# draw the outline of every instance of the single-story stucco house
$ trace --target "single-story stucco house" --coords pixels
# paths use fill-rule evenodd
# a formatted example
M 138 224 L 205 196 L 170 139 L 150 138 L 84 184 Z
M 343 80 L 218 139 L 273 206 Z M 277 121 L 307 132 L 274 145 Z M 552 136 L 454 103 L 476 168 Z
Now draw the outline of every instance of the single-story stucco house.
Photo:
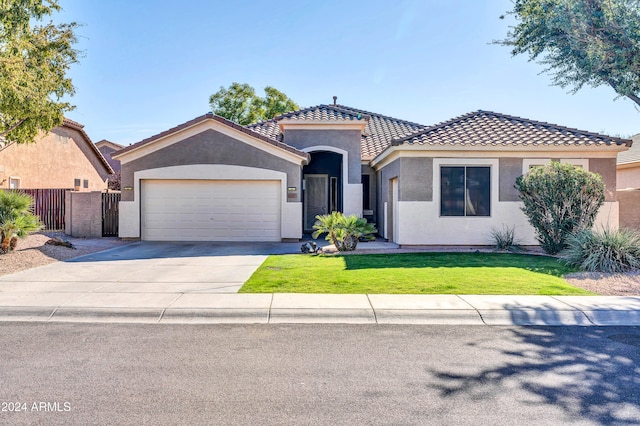
M 433 126 L 427 126 L 337 104 L 315 106 L 284 114 L 273 119 L 244 127 L 209 113 L 118 151 L 112 156 L 121 162 L 123 196 L 120 206 L 120 237 L 147 240 L 242 241 L 280 241 L 297 240 L 312 229 L 316 215 L 337 211 L 365 217 L 375 223 L 382 237 L 402 245 L 491 245 L 490 230 L 506 225 L 515 227 L 517 236 L 526 244 L 536 244 L 534 232 L 521 210 L 521 203 L 514 185 L 516 178 L 533 167 L 555 161 L 571 163 L 601 175 L 606 185 L 606 200 L 597 221 L 616 227 L 618 223 L 618 205 L 616 201 L 616 156 L 631 145 L 632 141 L 487 111 L 473 112 Z

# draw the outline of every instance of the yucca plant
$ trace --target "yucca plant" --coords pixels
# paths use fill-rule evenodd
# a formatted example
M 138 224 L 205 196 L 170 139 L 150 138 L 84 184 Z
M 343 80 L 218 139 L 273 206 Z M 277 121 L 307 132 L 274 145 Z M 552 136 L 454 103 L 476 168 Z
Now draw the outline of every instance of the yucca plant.
M 566 238 L 567 247 L 561 254 L 561 258 L 567 265 L 577 267 L 584 271 L 597 272 L 617 273 L 640 269 L 640 233 L 629 229 L 612 230 L 605 227 L 597 231 L 584 229 Z
M 364 218 L 360 218 L 355 215 L 346 216 L 339 212 L 333 212 L 330 214 L 316 216 L 316 222 L 313 227 L 315 231 L 311 234 L 314 239 L 323 234 L 327 234 L 325 239 L 333 244 L 339 252 L 346 251 L 351 251 L 356 249 L 359 238 L 368 235 L 378 232 L 373 225 L 369 223 Z
M 503 224 L 500 229 L 492 228 L 491 237 L 497 250 L 504 250 L 514 252 L 522 250 L 520 243 L 515 234 L 515 227 Z
M 0 191 L 0 252 L 6 253 L 15 249 L 18 239 L 26 236 L 41 229 L 42 225 L 38 217 L 32 213 L 33 209 L 33 198 L 27 194 L 11 191 Z

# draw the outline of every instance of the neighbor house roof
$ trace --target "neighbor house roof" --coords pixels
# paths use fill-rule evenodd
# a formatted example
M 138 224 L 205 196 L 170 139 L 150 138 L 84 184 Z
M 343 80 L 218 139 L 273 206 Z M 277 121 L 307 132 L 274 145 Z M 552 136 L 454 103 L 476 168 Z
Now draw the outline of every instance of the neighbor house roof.
M 397 138 L 391 142 L 393 146 L 406 145 L 427 145 L 436 146 L 453 145 L 474 147 L 489 146 L 604 146 L 619 145 L 631 146 L 631 140 L 608 136 L 549 123 L 536 121 L 489 111 L 478 110 L 424 129 L 407 137 Z
M 78 131 L 82 136 L 95 154 L 98 158 L 109 174 L 115 173 L 111 166 L 96 146 L 92 141 L 88 134 L 84 130 L 84 125 L 70 119 L 64 118 L 62 125 Z
M 373 158 L 390 145 L 391 141 L 395 138 L 409 135 L 427 127 L 423 125 L 370 112 L 337 104 L 339 105 L 319 105 L 288 113 L 278 116 L 273 119 L 246 126 L 250 129 L 267 137 L 282 141 L 283 137 L 278 121 L 285 119 L 296 120 L 337 121 L 345 121 L 366 120 L 367 122 L 361 138 L 361 152 L 363 160 L 369 160 Z
M 278 140 L 237 124 L 225 118 L 216 115 L 212 113 L 208 113 L 167 130 L 136 143 L 114 153 L 114 157 L 119 157 L 124 153 L 137 149 L 143 146 L 207 120 L 213 120 L 235 129 L 241 132 L 282 149 L 288 151 L 305 158 L 308 160 L 310 158 L 309 154 L 301 151 Z
M 84 125 L 70 119 L 64 118 L 61 126 L 70 128 L 78 131 L 92 151 L 96 156 L 109 174 L 115 173 L 110 165 L 88 135 L 84 130 Z M 15 142 L 7 143 L 4 138 L 0 138 L 0 150 L 1 150 L 13 144 Z
M 618 165 L 634 163 L 640 162 L 640 133 L 632 137 L 633 144 L 629 150 L 619 153 L 617 159 L 617 163 Z
M 119 150 L 125 147 L 126 146 L 104 139 L 95 143 L 95 145 L 99 148 L 104 146 L 109 147 L 115 150 Z

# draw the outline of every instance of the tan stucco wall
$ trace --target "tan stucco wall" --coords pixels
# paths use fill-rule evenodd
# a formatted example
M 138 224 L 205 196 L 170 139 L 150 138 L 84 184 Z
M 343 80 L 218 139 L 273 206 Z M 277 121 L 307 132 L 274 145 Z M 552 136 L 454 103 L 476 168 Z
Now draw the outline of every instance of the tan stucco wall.
M 593 158 L 589 160 L 589 171 L 595 173 L 599 174 L 602 178 L 605 185 L 605 201 L 616 201 L 616 195 L 617 184 L 616 173 L 616 158 Z
M 74 179 L 81 179 L 80 191 L 98 191 L 106 189 L 107 172 L 79 131 L 65 127 L 57 127 L 34 143 L 26 144 L 11 144 L 0 151 L 0 188 L 9 188 L 9 177 L 15 177 L 20 178 L 20 188 L 74 188 Z M 84 180 L 88 180 L 88 188 L 84 187 Z
M 65 233 L 74 237 L 84 237 L 89 238 L 102 237 L 102 191 L 90 192 L 80 192 L 68 191 L 65 200 Z
M 618 167 L 617 172 L 617 185 L 618 189 L 640 189 L 640 163 L 634 167 L 630 167 L 624 168 Z
M 619 221 L 620 227 L 631 228 L 638 230 L 640 230 L 640 207 L 640 190 L 622 190 L 617 192 L 617 197 L 619 204 Z

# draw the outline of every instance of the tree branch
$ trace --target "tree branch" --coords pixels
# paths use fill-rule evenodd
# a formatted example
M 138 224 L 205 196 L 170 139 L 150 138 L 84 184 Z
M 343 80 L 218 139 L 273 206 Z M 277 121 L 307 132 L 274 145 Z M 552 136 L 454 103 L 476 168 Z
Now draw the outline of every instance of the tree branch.
M 633 101 L 639 106 L 640 106 L 640 97 L 632 94 L 627 94 L 629 95 L 625 95 Z
M 609 79 L 605 80 L 614 90 L 614 91 L 620 95 L 627 97 L 637 104 L 639 107 L 640 105 L 640 96 L 635 95 L 631 93 L 627 94 L 623 94 L 618 91 L 616 85 Z
M 0 137 L 4 137 L 5 136 L 9 133 L 14 130 L 22 124 L 27 119 L 21 119 L 14 125 L 9 128 L 9 129 L 2 132 L 0 132 Z

